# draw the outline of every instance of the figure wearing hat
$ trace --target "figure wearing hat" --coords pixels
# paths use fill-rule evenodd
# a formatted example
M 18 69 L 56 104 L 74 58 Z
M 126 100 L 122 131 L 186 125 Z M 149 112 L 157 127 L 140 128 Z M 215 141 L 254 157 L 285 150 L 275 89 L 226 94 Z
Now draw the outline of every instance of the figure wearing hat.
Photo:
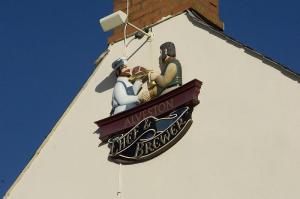
M 170 42 L 166 42 L 160 46 L 160 66 L 161 72 L 160 74 L 156 73 L 155 72 L 150 74 L 150 78 L 151 80 L 156 82 L 157 86 L 156 88 L 151 91 L 151 96 L 158 96 L 164 94 L 173 90 L 177 88 L 182 85 L 182 68 L 180 63 L 176 58 L 176 51 L 174 43 Z
M 113 90 L 112 101 L 112 108 L 111 115 L 114 115 L 121 112 L 132 108 L 138 105 L 139 104 L 150 100 L 150 98 L 149 93 L 141 91 L 142 92 L 140 92 L 142 85 L 142 81 L 136 81 L 133 85 L 129 80 L 130 75 L 131 77 L 131 71 L 129 67 L 126 66 L 127 62 L 126 58 L 122 57 L 113 62 L 112 67 L 115 70 L 117 78 L 117 81 Z

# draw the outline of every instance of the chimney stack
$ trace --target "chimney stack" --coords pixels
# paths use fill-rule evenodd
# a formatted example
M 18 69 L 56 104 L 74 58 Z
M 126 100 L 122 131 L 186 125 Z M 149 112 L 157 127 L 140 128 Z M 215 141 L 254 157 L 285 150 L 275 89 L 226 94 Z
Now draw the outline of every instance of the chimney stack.
M 129 21 L 133 24 L 142 29 L 150 26 L 154 24 L 166 16 L 179 14 L 185 11 L 185 10 L 192 9 L 214 26 L 223 31 L 224 24 L 219 17 L 219 0 L 129 0 Z M 123 39 L 123 30 L 124 26 L 121 26 L 113 30 L 113 34 L 108 40 L 109 43 L 113 43 Z M 121 10 L 126 13 L 127 11 L 127 0 L 114 0 L 114 12 Z M 129 26 L 127 26 L 127 36 L 132 34 L 137 31 Z

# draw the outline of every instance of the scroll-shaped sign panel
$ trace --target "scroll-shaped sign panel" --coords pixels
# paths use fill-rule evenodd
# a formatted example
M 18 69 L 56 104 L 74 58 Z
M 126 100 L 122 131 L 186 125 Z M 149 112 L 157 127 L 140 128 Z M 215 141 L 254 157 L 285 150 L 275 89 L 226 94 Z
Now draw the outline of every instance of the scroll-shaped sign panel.
M 117 79 L 112 94 L 112 108 L 110 113 L 110 117 L 94 122 L 99 126 L 98 132 L 103 143 L 107 142 L 110 149 L 109 159 L 118 163 L 129 164 L 148 160 L 160 154 L 168 149 L 182 137 L 189 128 L 192 122 L 191 116 L 194 106 L 199 104 L 198 97 L 202 83 L 199 80 L 195 79 L 185 84 L 182 81 L 182 65 L 176 57 L 176 48 L 174 42 L 168 41 L 160 45 L 160 67 L 160 71 L 155 71 L 141 66 L 137 66 L 132 69 L 127 65 L 127 59 L 122 57 L 117 59 L 112 63 L 112 67 L 115 72 Z M 119 15 L 114 15 L 103 20 L 105 21 L 115 18 L 120 22 L 125 19 L 118 19 Z
M 109 159 L 114 162 L 126 164 L 135 163 L 145 161 L 153 158 L 157 156 L 165 151 L 175 144 L 188 130 L 192 123 L 191 115 L 192 109 L 188 107 L 183 107 L 178 109 L 171 113 L 168 117 L 160 118 L 152 117 L 148 117 L 143 120 L 127 132 L 112 138 L 108 140 L 110 150 Z
M 199 104 L 198 95 L 199 95 L 202 82 L 195 79 L 168 93 L 160 96 L 146 103 L 140 105 L 134 108 L 112 116 L 95 122 L 99 126 L 100 138 L 104 144 L 107 142 L 110 149 L 109 160 L 117 163 L 128 164 L 133 164 L 149 160 L 159 155 L 167 150 L 181 139 L 188 130 L 192 123 L 192 113 L 195 106 Z

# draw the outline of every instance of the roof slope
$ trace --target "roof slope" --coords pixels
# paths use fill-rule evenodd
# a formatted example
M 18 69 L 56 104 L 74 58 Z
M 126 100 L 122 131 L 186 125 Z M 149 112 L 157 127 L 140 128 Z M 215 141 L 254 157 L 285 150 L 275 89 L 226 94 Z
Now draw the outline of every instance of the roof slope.
M 243 48 L 247 54 L 248 53 L 250 55 L 262 60 L 264 62 L 279 70 L 285 75 L 290 78 L 300 83 L 300 74 L 292 70 L 288 67 L 263 54 L 252 48 L 231 37 L 227 35 L 222 31 L 219 30 L 205 22 L 205 19 L 202 19 L 200 15 L 199 15 L 195 12 L 191 10 L 187 10 L 187 15 L 190 20 L 193 24 L 197 26 L 205 29 L 216 36 L 227 41 L 227 42 L 232 44 L 236 46 L 236 47 Z

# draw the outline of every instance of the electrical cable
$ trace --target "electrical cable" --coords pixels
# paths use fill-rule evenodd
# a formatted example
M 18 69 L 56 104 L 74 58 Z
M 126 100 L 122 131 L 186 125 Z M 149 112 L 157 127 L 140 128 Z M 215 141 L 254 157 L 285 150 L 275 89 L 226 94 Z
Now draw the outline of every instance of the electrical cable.
M 127 27 L 129 15 L 129 0 L 127 0 L 127 13 L 126 11 L 127 17 L 126 22 L 124 28 L 124 58 L 125 56 L 127 60 Z M 118 186 L 117 197 L 118 199 L 122 199 L 122 165 L 120 162 L 119 166 L 118 181 Z
M 127 57 L 127 29 L 129 14 L 129 0 L 127 0 L 127 9 L 126 7 L 127 11 L 126 10 L 127 17 L 126 22 L 124 28 L 124 57 L 128 58 Z
M 120 162 L 119 166 L 118 181 L 118 185 L 117 198 L 120 199 L 122 198 L 122 165 Z

